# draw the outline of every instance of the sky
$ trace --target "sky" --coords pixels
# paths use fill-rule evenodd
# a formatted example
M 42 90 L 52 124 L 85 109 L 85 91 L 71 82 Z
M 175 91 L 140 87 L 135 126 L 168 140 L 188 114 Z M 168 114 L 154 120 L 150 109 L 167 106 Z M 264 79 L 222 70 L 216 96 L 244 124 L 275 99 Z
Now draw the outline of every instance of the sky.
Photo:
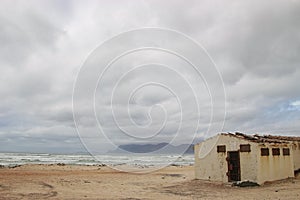
M 116 1 L 60 1 L 56 0 L 34 1 L 1 0 L 0 6 L 0 152 L 31 152 L 74 153 L 87 150 L 104 151 L 112 149 L 121 144 L 134 143 L 153 143 L 174 141 L 174 144 L 188 143 L 212 136 L 220 132 L 238 132 L 251 133 L 300 136 L 300 0 L 253 0 L 241 1 L 237 0 L 161 1 L 156 0 Z M 105 71 L 108 62 L 131 48 L 147 47 L 148 46 L 162 46 L 179 54 L 174 54 L 156 49 L 143 49 L 121 57 Z M 181 55 L 196 63 L 198 71 L 185 61 Z

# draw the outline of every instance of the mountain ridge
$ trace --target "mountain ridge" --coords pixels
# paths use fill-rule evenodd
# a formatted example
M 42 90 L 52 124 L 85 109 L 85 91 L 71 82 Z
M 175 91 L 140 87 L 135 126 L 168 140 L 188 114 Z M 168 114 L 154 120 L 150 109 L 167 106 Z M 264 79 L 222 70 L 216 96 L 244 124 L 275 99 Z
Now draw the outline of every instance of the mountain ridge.
M 183 154 L 181 153 L 188 154 L 193 154 L 194 152 L 194 144 L 183 144 L 175 146 L 171 144 L 163 142 L 164 143 L 150 144 L 131 144 L 119 145 L 118 148 L 115 149 L 108 152 L 109 153 L 129 153 L 127 152 L 136 153 L 149 153 L 168 154 Z

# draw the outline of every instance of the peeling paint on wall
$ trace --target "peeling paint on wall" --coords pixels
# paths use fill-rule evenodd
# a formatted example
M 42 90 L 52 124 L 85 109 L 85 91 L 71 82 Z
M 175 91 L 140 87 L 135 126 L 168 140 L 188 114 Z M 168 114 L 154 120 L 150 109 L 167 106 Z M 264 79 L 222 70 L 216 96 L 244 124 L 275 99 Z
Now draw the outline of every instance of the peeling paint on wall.
M 228 182 L 229 167 L 227 159 L 229 151 L 238 151 L 240 159 L 240 174 L 242 182 L 247 180 L 261 184 L 267 181 L 271 181 L 283 179 L 290 177 L 294 177 L 294 170 L 300 169 L 300 137 L 264 136 L 259 136 L 257 135 L 251 136 L 239 133 L 237 134 L 221 134 L 195 145 L 195 175 L 197 179 L 215 180 L 216 181 Z M 251 150 L 247 152 L 247 151 L 240 152 L 240 145 L 250 145 Z M 217 152 L 217 145 L 226 145 L 226 152 Z M 265 156 L 261 156 L 261 148 L 269 148 L 269 155 Z M 283 149 L 289 148 L 290 155 L 283 155 Z M 206 150 L 210 149 L 210 151 L 201 151 L 202 147 Z M 280 155 L 272 155 L 273 152 Z M 275 148 L 280 148 L 277 150 L 271 150 Z M 199 155 L 204 152 L 206 154 Z

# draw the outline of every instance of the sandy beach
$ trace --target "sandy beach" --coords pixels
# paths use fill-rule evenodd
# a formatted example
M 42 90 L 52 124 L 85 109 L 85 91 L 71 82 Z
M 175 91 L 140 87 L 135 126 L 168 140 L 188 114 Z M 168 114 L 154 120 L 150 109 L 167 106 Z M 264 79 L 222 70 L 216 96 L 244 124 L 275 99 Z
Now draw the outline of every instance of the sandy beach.
M 136 174 L 117 171 L 105 166 L 75 166 L 67 165 L 63 166 L 57 165 L 26 165 L 14 168 L 0 168 L 0 199 L 100 199 L 182 199 L 278 199 L 300 199 L 300 177 L 298 176 L 294 179 L 289 179 L 266 184 L 259 187 L 246 188 L 232 187 L 228 184 L 198 180 L 194 180 L 194 171 L 193 166 L 187 166 L 183 167 L 175 166 L 171 166 L 152 173 L 144 174 Z

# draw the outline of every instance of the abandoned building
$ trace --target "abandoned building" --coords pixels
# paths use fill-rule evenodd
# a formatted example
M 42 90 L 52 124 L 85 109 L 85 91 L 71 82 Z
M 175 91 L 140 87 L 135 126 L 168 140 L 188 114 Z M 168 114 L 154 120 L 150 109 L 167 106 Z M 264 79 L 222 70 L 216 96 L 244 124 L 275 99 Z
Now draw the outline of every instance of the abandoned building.
M 195 145 L 195 175 L 196 179 L 200 179 L 226 182 L 249 181 L 262 184 L 268 181 L 273 181 L 293 177 L 295 171 L 300 170 L 300 137 L 276 136 L 263 136 L 255 135 L 251 136 L 240 133 L 223 133 L 215 136 Z

